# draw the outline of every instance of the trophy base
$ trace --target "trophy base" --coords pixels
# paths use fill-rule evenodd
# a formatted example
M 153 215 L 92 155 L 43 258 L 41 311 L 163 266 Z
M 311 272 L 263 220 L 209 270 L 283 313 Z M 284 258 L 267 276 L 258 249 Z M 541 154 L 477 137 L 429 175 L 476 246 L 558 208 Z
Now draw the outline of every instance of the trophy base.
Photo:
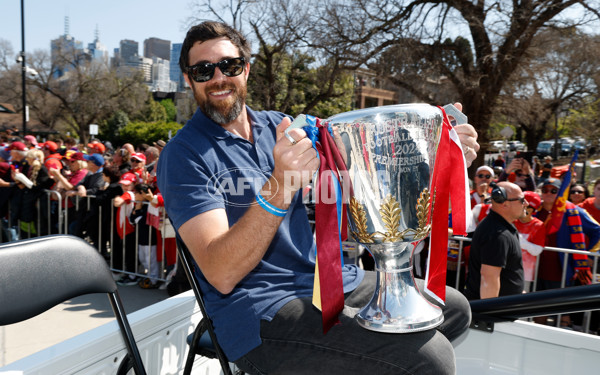
M 442 323 L 444 318 L 441 308 L 432 304 L 423 297 L 414 284 L 411 272 L 394 273 L 378 272 L 378 288 L 369 304 L 362 309 L 356 316 L 357 322 L 364 328 L 375 331 L 389 333 L 410 333 L 428 330 L 436 327 Z

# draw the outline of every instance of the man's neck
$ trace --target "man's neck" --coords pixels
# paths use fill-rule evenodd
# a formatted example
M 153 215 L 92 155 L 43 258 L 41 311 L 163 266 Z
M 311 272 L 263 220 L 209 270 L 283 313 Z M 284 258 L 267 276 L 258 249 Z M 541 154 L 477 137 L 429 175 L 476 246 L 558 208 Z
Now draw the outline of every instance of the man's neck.
M 237 118 L 233 121 L 225 125 L 221 125 L 224 129 L 249 141 L 253 143 L 252 128 L 251 123 L 247 115 L 247 111 L 244 107 L 244 109 Z

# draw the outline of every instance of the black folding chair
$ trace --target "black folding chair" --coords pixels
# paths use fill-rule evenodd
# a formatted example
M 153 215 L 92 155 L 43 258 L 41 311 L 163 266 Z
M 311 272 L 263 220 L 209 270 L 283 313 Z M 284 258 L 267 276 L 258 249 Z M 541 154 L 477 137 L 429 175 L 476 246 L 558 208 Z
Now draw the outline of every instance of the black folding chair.
M 111 272 L 102 256 L 88 243 L 77 237 L 65 235 L 53 235 L 8 243 L 0 245 L 0 326 L 8 325 L 29 319 L 65 301 L 78 296 L 93 293 L 107 293 L 128 352 L 121 365 L 118 373 L 123 373 L 132 367 L 137 375 L 145 375 L 146 372 L 114 280 Z
M 194 261 L 188 249 L 179 236 L 177 234 L 177 250 L 180 260 L 180 264 L 185 272 L 191 286 L 194 292 L 203 317 L 197 326 L 194 332 L 187 337 L 187 342 L 190 348 L 188 354 L 183 374 L 190 375 L 196 354 L 209 358 L 219 360 L 224 375 L 233 375 L 227 357 L 218 343 L 213 327 L 212 323 L 206 311 L 201 290 L 197 281 L 194 275 Z M 236 375 L 244 374 L 240 371 L 236 371 Z

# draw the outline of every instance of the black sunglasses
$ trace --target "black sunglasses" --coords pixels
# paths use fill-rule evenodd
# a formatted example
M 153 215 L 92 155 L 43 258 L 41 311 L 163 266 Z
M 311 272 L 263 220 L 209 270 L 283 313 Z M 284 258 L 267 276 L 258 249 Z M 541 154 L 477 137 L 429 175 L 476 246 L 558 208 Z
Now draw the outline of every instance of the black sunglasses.
M 558 191 L 558 189 L 554 188 L 552 189 L 543 189 L 542 192 L 544 194 L 549 194 L 547 193 L 556 194 Z
M 483 179 L 487 179 L 491 178 L 491 175 L 489 174 L 477 174 L 477 177 Z
M 574 194 L 584 194 L 584 191 L 574 190 L 573 190 L 569 193 Z
M 214 75 L 216 66 L 226 77 L 234 77 L 239 75 L 244 71 L 245 61 L 245 57 L 239 57 L 233 58 L 224 59 L 216 63 L 212 63 L 202 62 L 192 66 L 188 66 L 186 69 L 189 76 L 196 82 L 201 83 L 206 82 L 212 79 Z
M 506 199 L 506 201 L 520 201 L 522 205 L 523 204 L 524 204 L 526 200 L 525 197 L 519 197 L 521 198 L 516 198 Z

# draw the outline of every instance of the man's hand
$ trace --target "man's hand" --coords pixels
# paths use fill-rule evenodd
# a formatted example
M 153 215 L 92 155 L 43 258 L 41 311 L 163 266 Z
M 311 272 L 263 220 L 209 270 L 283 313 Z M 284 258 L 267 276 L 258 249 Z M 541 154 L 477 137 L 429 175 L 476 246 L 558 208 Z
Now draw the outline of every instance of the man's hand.
M 592 280 L 592 275 L 589 269 L 578 269 L 575 274 L 574 279 L 576 279 L 579 281 L 580 285 L 587 285 L 591 284 Z
M 487 193 L 489 186 L 486 182 L 484 182 L 480 184 L 476 187 L 476 190 L 479 195 L 483 195 Z
M 454 128 L 458 135 L 461 142 L 462 146 L 465 151 L 465 157 L 468 168 L 475 159 L 476 159 L 480 146 L 477 142 L 478 135 L 475 129 L 472 125 L 468 124 L 457 124 Z M 454 106 L 462 112 L 462 103 L 454 103 Z
M 293 195 L 296 191 L 309 184 L 313 175 L 319 167 L 319 162 L 316 152 L 312 146 L 312 142 L 308 139 L 303 129 L 292 129 L 288 134 L 296 143 L 292 143 L 284 133 L 291 123 L 290 119 L 286 117 L 282 121 L 277 127 L 276 132 L 276 143 L 273 152 L 275 166 L 272 175 L 276 180 L 280 189 L 283 188 L 285 194 Z

